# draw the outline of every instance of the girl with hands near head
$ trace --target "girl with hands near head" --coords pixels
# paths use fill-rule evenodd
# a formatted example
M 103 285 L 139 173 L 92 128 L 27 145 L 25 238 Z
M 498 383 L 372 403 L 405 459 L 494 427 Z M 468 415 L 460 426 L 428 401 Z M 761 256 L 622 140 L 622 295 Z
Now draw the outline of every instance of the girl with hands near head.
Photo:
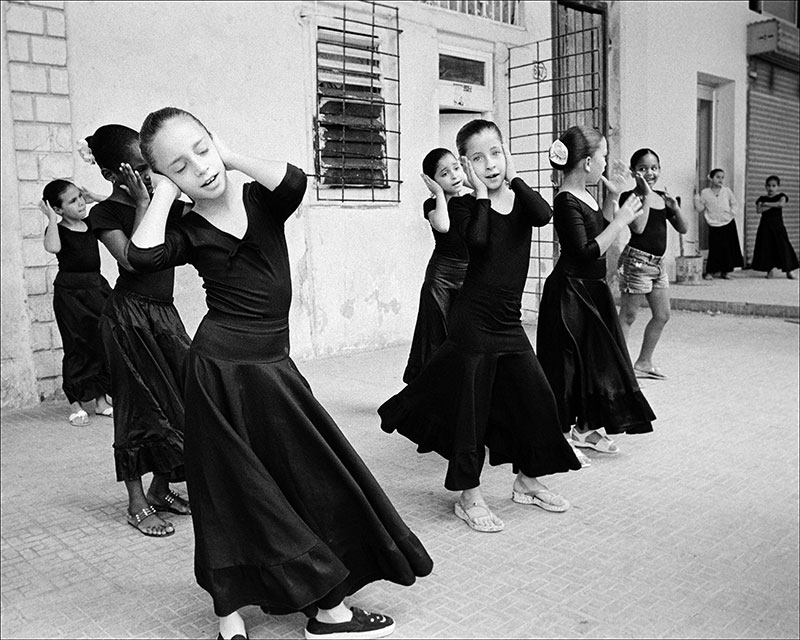
M 680 234 L 687 232 L 687 223 L 677 199 L 664 190 L 654 190 L 661 171 L 659 155 L 651 149 L 645 148 L 636 151 L 631 157 L 630 166 L 637 182 L 636 189 L 622 194 L 620 200 L 623 204 L 634 197 L 642 200 L 642 213 L 630 224 L 631 234 L 630 240 L 619 256 L 618 270 L 620 278 L 621 305 L 619 315 L 623 335 L 627 338 L 631 327 L 636 319 L 644 295 L 653 315 L 645 328 L 641 350 L 633 365 L 637 377 L 663 380 L 668 378 L 652 361 L 653 353 L 666 323 L 670 318 L 669 279 L 663 261 L 667 243 L 667 222 Z
M 53 308 L 63 347 L 62 372 L 62 387 L 70 406 L 69 422 L 74 426 L 89 425 L 89 415 L 83 405 L 93 403 L 95 415 L 111 417 L 113 410 L 106 394 L 111 394 L 111 383 L 98 327 L 100 315 L 112 289 L 100 272 L 101 264 L 98 243 L 91 231 L 84 192 L 70 181 L 54 180 L 45 186 L 39 208 L 49 221 L 42 240 L 45 250 L 56 255 L 59 269 L 53 284 Z
M 447 338 L 415 380 L 378 408 L 384 432 L 397 431 L 418 445 L 419 452 L 435 451 L 448 461 L 444 488 L 460 493 L 453 506 L 456 517 L 478 532 L 500 532 L 505 526 L 488 505 L 480 482 L 488 447 L 490 465 L 510 463 L 515 474 L 510 498 L 516 503 L 536 506 L 551 512 L 567 511 L 569 502 L 546 487 L 537 477 L 581 468 L 579 462 L 562 436 L 555 400 L 521 323 L 521 298 L 528 270 L 532 227 L 546 225 L 552 213 L 544 199 L 518 178 L 498 127 L 488 120 L 474 120 L 462 127 L 456 140 L 464 172 L 475 192 L 449 200 L 450 220 L 469 249 L 469 263 L 464 281 L 450 312 Z
M 190 262 L 203 280 L 208 310 L 192 341 L 184 384 L 186 406 L 185 465 L 195 533 L 195 578 L 212 597 L 221 639 L 247 634 L 239 609 L 255 604 L 271 615 L 303 611 L 309 618 L 305 637 L 382 637 L 393 632 L 394 622 L 388 617 L 345 606 L 344 599 L 368 583 L 383 579 L 408 586 L 432 570 L 432 563 L 422 544 L 407 527 L 359 456 L 315 397 L 290 357 L 288 316 L 291 302 L 291 277 L 284 225 L 301 204 L 306 188 L 306 174 L 292 164 L 255 158 L 229 150 L 191 113 L 169 107 L 149 114 L 141 129 L 142 150 L 154 174 L 154 192 L 148 210 L 133 236 L 128 256 L 136 269 L 148 272 Z M 179 189 L 193 201 L 192 209 L 174 225 L 166 226 L 169 207 Z
M 571 127 L 553 144 L 549 153 L 551 166 L 563 172 L 563 183 L 554 200 L 554 223 L 561 249 L 559 259 L 545 283 L 540 303 L 537 330 L 537 352 L 558 401 L 562 428 L 573 446 L 611 454 L 618 453 L 618 446 L 607 434 L 651 432 L 654 416 L 637 383 L 618 318 L 614 299 L 606 281 L 606 252 L 622 230 L 642 215 L 641 197 L 629 198 L 619 205 L 621 191 L 631 172 L 616 162 L 608 177 L 604 176 L 608 149 L 605 137 L 595 130 L 583 127 Z M 586 188 L 602 180 L 608 192 L 602 210 Z M 591 462 L 583 454 L 580 462 L 587 467 Z
M 173 523 L 159 514 L 166 512 L 182 516 L 192 513 L 188 502 L 170 487 L 170 483 L 183 482 L 184 464 L 183 436 L 184 426 L 183 377 L 190 340 L 173 301 L 174 268 L 146 274 L 137 271 L 129 264 L 127 256 L 130 238 L 149 204 L 149 171 L 140 149 L 138 132 L 126 126 L 112 124 L 102 126 L 86 140 L 84 159 L 98 166 L 102 175 L 112 186 L 111 195 L 93 207 L 90 216 L 92 231 L 117 261 L 119 274 L 112 294 L 98 323 L 109 364 L 114 405 L 114 455 L 117 481 L 124 482 L 128 495 L 127 522 L 145 536 L 168 537 L 176 531 Z M 170 208 L 173 219 L 180 217 L 184 204 L 177 202 Z M 154 474 L 146 494 L 141 478 L 148 473 Z
M 462 285 L 467 267 L 469 255 L 466 245 L 451 222 L 447 204 L 451 199 L 459 196 L 465 191 L 466 181 L 461 165 L 451 151 L 438 147 L 429 152 L 423 160 L 421 178 L 433 196 L 423 202 L 423 215 L 429 222 L 434 239 L 435 246 L 429 261 L 420 293 L 418 312 L 408 360 L 403 376 L 403 381 L 408 384 L 416 377 L 447 337 L 448 318 L 455 297 Z

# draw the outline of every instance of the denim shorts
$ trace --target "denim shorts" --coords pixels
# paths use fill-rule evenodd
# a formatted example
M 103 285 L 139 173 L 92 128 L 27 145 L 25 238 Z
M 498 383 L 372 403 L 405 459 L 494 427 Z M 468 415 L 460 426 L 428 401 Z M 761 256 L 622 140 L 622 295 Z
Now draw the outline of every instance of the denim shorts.
M 620 254 L 618 263 L 619 285 L 621 293 L 636 294 L 650 294 L 653 289 L 668 288 L 669 284 L 668 275 L 663 265 L 663 256 L 656 256 L 627 245 Z

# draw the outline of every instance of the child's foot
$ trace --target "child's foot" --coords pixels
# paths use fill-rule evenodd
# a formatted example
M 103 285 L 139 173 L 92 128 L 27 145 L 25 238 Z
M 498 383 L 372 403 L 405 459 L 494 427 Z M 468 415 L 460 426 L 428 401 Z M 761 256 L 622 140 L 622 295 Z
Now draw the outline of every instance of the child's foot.
M 542 483 L 535 478 L 517 476 L 513 484 L 512 491 L 512 501 L 517 503 L 537 506 L 545 510 L 555 512 L 563 512 L 569 509 L 571 505 L 567 500 L 551 491 Z
M 156 509 L 156 511 L 173 513 L 179 515 L 190 515 L 191 513 L 189 502 L 178 494 L 169 489 L 162 495 L 157 497 L 151 485 L 146 496 L 147 502 Z
M 99 396 L 95 401 L 95 414 L 108 417 L 113 417 L 113 407 L 109 404 L 104 396 Z
M 127 522 L 132 526 L 140 531 L 144 535 L 152 537 L 166 537 L 175 533 L 174 527 L 171 523 L 160 518 L 153 507 L 149 506 L 135 513 L 127 512 Z
M 72 426 L 84 426 L 88 425 L 90 421 L 87 412 L 82 408 L 70 414 L 69 421 Z
M 572 433 L 573 444 L 577 447 L 584 448 L 589 448 L 602 453 L 615 454 L 619 452 L 619 448 L 613 440 L 603 433 L 598 430 L 589 430 L 583 433 L 573 428 Z
M 230 615 L 219 618 L 219 629 L 218 640 L 247 640 L 247 634 L 245 624 L 243 619 L 239 613 L 236 611 Z
M 769 270 L 768 270 L 765 277 L 768 279 L 770 279 L 772 276 L 772 269 L 771 269 Z
M 311 640 L 315 639 L 380 638 L 390 635 L 395 629 L 395 624 L 392 618 L 381 614 L 371 613 L 356 607 L 351 607 L 352 617 L 348 622 L 321 622 L 316 618 L 309 619 L 305 629 L 305 637 Z
M 504 528 L 504 523 L 493 514 L 486 503 L 473 502 L 469 503 L 463 502 L 461 498 L 454 504 L 454 511 L 456 516 L 465 521 L 467 525 L 475 531 L 488 533 L 493 532 L 501 532 Z
M 792 272 L 786 272 L 786 275 L 787 279 L 794 279 L 794 276 Z

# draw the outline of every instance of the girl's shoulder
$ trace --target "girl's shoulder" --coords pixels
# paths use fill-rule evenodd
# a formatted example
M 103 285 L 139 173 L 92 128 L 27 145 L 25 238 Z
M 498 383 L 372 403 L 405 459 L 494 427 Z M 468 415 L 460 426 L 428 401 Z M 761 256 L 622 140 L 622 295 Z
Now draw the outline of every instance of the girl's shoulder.
M 572 208 L 577 208 L 582 210 L 587 209 L 593 212 L 597 212 L 599 207 L 590 194 L 577 194 L 568 190 L 560 190 L 554 198 L 553 203 L 561 208 L 565 207 Z M 590 202 L 585 198 L 591 198 Z

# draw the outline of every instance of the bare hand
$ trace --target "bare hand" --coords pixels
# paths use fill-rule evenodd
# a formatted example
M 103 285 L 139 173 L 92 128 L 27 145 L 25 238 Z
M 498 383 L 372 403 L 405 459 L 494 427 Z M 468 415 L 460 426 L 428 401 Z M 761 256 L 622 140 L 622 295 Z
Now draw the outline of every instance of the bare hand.
M 632 175 L 630 169 L 621 160 L 617 160 L 609 170 L 609 178 L 601 175 L 601 179 L 605 185 L 609 192 L 617 196 L 625 190 L 627 181 Z
M 174 182 L 164 175 L 151 170 L 150 175 L 150 181 L 152 185 L 154 194 L 157 192 L 165 192 L 169 194 L 172 200 L 176 200 L 180 196 L 181 192 L 178 186 Z
M 119 174 L 121 178 L 120 188 L 126 192 L 136 203 L 149 203 L 150 199 L 149 193 L 146 185 L 141 175 L 136 171 L 127 162 L 120 165 Z
M 680 206 L 675 197 L 668 193 L 666 186 L 664 189 L 663 198 L 668 209 L 679 209 Z
M 502 147 L 505 156 L 506 166 L 506 180 L 510 183 L 513 179 L 517 177 L 517 173 L 515 167 L 513 158 L 506 144 L 503 144 Z
M 473 189 L 476 199 L 483 199 L 488 198 L 488 190 L 485 184 L 478 177 L 470 160 L 465 156 L 461 156 L 461 164 L 464 171 L 467 183 Z
M 44 200 L 39 200 L 38 206 L 40 210 L 48 219 L 48 221 L 53 222 L 57 219 L 57 214 L 52 207 L 48 202 Z
M 635 195 L 626 199 L 623 205 L 620 206 L 614 216 L 614 220 L 618 219 L 626 225 L 628 225 L 645 212 L 642 205 L 642 199 L 638 196 Z
M 434 180 L 424 174 L 420 174 L 426 186 L 431 192 L 435 196 L 437 197 L 444 194 L 442 187 Z
M 105 197 L 94 193 L 82 186 L 77 186 L 82 195 L 86 204 L 90 204 L 102 201 Z
M 220 137 L 212 133 L 210 135 L 220 157 L 224 164 L 226 169 L 229 170 L 234 169 L 231 165 L 231 161 L 233 154 L 228 146 Z

